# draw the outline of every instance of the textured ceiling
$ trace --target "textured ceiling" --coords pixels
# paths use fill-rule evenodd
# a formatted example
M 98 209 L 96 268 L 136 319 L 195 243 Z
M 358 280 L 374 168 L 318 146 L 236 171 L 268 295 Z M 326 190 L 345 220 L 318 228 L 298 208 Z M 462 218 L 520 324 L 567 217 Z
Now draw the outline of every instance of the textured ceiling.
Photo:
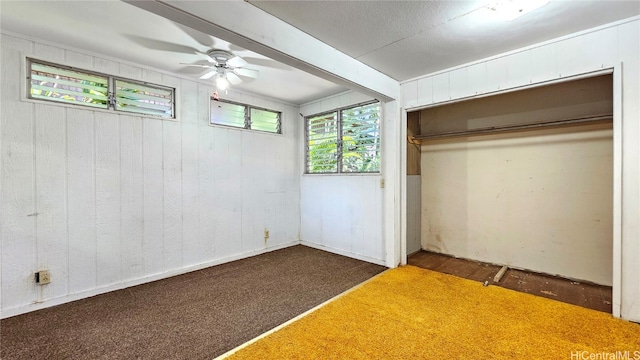
M 510 22 L 497 21 L 486 8 L 487 0 L 457 1 L 265 1 L 247 0 L 252 4 L 381 72 L 401 81 L 592 27 L 640 14 L 640 1 L 599 1 L 555 0 L 541 9 Z M 179 64 L 203 62 L 193 51 L 206 51 L 212 47 L 230 50 L 246 59 L 249 67 L 260 71 L 259 79 L 248 79 L 234 88 L 298 104 L 347 90 L 340 86 L 224 41 L 172 22 L 159 16 L 120 1 L 14 1 L 0 0 L 0 28 L 4 30 L 145 65 L 197 79 L 203 70 Z M 198 4 L 213 11 L 225 2 L 211 1 Z
M 476 1 L 264 1 L 248 0 L 254 5 L 324 42 L 397 80 L 401 81 L 564 35 L 640 14 L 640 1 L 603 1 L 553 0 L 547 5 L 510 22 L 498 21 L 486 7 L 490 0 Z

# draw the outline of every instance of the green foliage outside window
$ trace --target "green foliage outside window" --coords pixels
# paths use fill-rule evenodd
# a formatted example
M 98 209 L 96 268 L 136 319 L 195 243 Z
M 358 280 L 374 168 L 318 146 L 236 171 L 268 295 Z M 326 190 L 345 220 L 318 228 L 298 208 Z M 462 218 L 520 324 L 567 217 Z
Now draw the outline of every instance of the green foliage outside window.
M 331 113 L 308 117 L 306 122 L 308 147 L 307 148 L 307 173 L 355 173 L 380 172 L 380 130 L 379 121 L 380 103 L 377 102 L 361 106 L 339 110 Z

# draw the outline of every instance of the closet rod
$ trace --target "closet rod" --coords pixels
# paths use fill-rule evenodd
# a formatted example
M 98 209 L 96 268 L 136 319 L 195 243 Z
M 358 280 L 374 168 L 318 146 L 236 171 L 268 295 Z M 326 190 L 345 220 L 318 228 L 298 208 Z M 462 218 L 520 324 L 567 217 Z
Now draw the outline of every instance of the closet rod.
M 489 134 L 511 131 L 524 130 L 547 127 L 557 127 L 588 123 L 598 123 L 610 121 L 614 118 L 612 114 L 607 114 L 605 115 L 601 115 L 554 121 L 533 124 L 515 125 L 483 128 L 461 131 L 427 135 L 416 135 L 412 137 L 412 140 L 417 140 L 421 141 L 465 136 Z

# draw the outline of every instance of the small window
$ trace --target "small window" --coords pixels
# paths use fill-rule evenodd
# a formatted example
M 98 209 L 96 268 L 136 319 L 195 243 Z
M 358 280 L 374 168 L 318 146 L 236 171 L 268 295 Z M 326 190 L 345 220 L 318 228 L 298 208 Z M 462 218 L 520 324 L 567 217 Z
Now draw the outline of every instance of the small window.
M 250 128 L 256 130 L 269 132 L 276 133 L 281 133 L 280 128 L 280 113 L 273 111 L 254 108 L 250 108 Z
M 281 134 L 281 112 L 257 108 L 248 105 L 219 100 L 212 99 L 210 105 L 210 123 L 215 124 L 247 129 L 267 132 Z
M 375 173 L 380 171 L 380 127 L 379 123 L 380 103 L 376 102 L 353 107 L 339 109 L 328 113 L 310 116 L 306 118 L 306 173 Z
M 70 69 L 31 62 L 30 85 L 29 98 L 48 100 L 70 104 L 77 104 L 106 109 L 108 108 L 108 77 L 99 76 Z
M 29 98 L 72 104 L 161 117 L 166 118 L 175 118 L 175 89 L 136 81 L 119 78 L 64 66 L 51 64 L 28 59 L 29 71 Z
M 342 137 L 342 172 L 380 172 L 380 132 L 379 121 L 380 103 L 374 103 L 366 105 L 342 110 L 341 115 Z
M 307 119 L 307 138 L 308 142 L 307 155 L 307 171 L 310 173 L 334 173 L 338 172 L 338 140 L 337 111 L 333 113 L 315 116 Z
M 216 124 L 229 126 L 242 128 L 246 128 L 246 107 L 243 105 L 227 102 L 219 101 L 211 101 L 211 123 Z
M 174 118 L 173 109 L 173 105 L 174 101 L 173 96 L 173 89 L 117 79 L 115 81 L 116 94 L 115 99 L 115 110 L 172 118 Z

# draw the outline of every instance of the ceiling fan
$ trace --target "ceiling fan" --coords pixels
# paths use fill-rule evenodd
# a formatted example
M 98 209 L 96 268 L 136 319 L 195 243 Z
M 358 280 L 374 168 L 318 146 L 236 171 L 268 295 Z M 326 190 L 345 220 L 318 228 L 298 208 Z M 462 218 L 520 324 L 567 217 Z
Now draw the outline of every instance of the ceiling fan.
M 247 64 L 245 60 L 238 56 L 228 51 L 217 49 L 212 49 L 204 53 L 196 51 L 196 54 L 200 55 L 210 63 L 208 64 L 192 64 L 180 63 L 189 66 L 212 69 L 201 76 L 200 79 L 208 79 L 216 75 L 216 87 L 220 90 L 225 90 L 231 84 L 236 85 L 243 81 L 238 75 L 250 78 L 257 78 L 259 72 L 256 70 L 244 68 Z

